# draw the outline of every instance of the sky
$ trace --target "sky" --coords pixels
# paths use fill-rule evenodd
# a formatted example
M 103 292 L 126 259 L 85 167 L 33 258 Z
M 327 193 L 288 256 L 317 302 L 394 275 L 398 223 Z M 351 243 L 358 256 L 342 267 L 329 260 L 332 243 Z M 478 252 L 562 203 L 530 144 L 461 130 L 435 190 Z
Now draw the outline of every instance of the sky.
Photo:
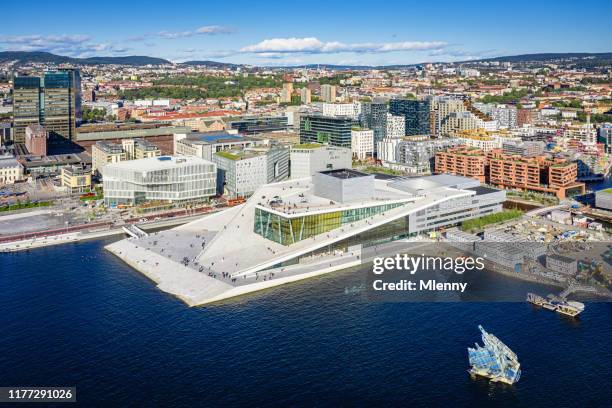
M 48 51 L 56 54 L 77 57 L 142 55 L 164 58 L 174 62 L 204 60 L 261 65 L 340 64 L 345 65 L 385 65 L 445 61 L 460 61 L 500 56 L 547 52 L 612 52 L 612 26 L 607 18 L 612 14 L 612 0 L 592 0 L 587 3 L 569 0 L 491 1 L 454 0 L 420 1 L 337 1 L 331 0 L 287 1 L 205 1 L 122 1 L 92 2 L 57 0 L 43 2 L 20 0 L 1 4 L 0 51 Z

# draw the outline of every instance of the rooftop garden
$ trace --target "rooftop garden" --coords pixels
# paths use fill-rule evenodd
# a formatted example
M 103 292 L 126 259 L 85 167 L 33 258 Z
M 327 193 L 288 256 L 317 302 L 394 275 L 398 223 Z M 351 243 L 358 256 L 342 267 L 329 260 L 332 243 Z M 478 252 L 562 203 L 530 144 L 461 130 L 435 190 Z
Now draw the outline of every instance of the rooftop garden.
M 322 144 L 314 143 L 306 143 L 302 144 L 294 145 L 293 148 L 300 149 L 311 149 L 318 148 L 323 146 Z
M 240 157 L 238 155 L 223 151 L 222 151 L 215 153 L 219 156 L 230 160 L 238 160 Z
M 472 232 L 477 232 L 482 230 L 485 226 L 498 223 L 504 222 L 513 219 L 521 217 L 524 213 L 518 209 L 508 209 L 498 213 L 491 214 L 478 218 L 465 221 L 462 223 L 461 228 L 464 231 Z

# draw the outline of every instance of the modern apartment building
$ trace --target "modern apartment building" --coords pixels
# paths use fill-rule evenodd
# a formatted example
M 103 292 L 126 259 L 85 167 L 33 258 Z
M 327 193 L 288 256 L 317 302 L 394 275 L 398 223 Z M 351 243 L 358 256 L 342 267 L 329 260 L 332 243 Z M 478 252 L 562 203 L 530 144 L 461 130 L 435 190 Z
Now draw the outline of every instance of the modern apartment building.
M 351 132 L 352 144 L 351 142 L 353 157 L 362 160 L 368 158 L 374 157 L 374 134 L 373 130 L 358 128 L 352 128 Z
M 351 129 L 355 122 L 351 117 L 332 117 L 316 114 L 309 114 L 300 116 L 300 143 L 304 144 L 313 143 L 327 143 L 334 146 L 351 148 Z
M 218 152 L 213 155 L 213 161 L 217 167 L 217 193 L 226 195 L 231 198 L 248 197 L 256 190 L 264 184 L 276 182 L 286 179 L 289 175 L 289 148 L 275 146 L 268 148 L 259 147 L 255 148 L 236 149 Z
M 457 147 L 435 153 L 435 174 L 450 174 L 473 178 L 478 180 L 483 183 L 487 180 L 487 159 L 483 151 L 479 149 L 471 147 Z
M 562 199 L 571 194 L 585 194 L 585 184 L 577 182 L 577 165 L 564 159 L 551 159 L 545 156 L 527 157 L 504 154 L 500 148 L 488 153 L 489 173 L 489 183 L 501 187 L 535 191 L 552 194 Z
M 392 161 L 386 163 L 387 166 L 396 169 L 400 169 L 405 172 L 411 174 L 420 174 L 427 175 L 432 173 L 435 170 L 434 161 L 436 153 L 440 151 L 445 151 L 461 144 L 457 139 L 448 139 L 430 140 L 432 139 L 422 140 L 403 140 L 398 143 L 395 148 L 395 154 Z
M 322 103 L 322 114 L 325 116 L 343 116 L 352 118 L 354 120 L 358 119 L 362 112 L 362 107 L 361 103 Z
M 426 135 L 430 133 L 430 100 L 402 99 L 391 99 L 389 103 L 389 113 L 396 116 L 403 116 L 405 123 L 405 135 Z
M 543 155 L 546 147 L 546 145 L 544 142 L 532 141 L 524 141 L 519 142 L 515 141 L 507 141 L 502 144 L 503 153 L 511 155 L 519 155 L 525 157 L 530 157 L 539 156 Z
M 405 120 L 403 116 L 395 116 L 387 113 L 386 120 L 386 138 L 401 138 L 405 136 Z
M 209 161 L 193 156 L 179 156 L 175 157 L 165 156 L 126 161 L 106 165 L 103 169 L 104 199 L 107 206 L 115 206 L 119 204 L 130 205 L 137 205 L 149 201 L 159 201 L 165 203 L 180 204 L 203 201 L 214 195 L 216 191 L 216 165 Z
M 346 169 L 352 167 L 352 153 L 351 148 L 338 147 L 314 143 L 291 146 L 290 153 L 290 174 L 292 179 L 309 177 L 317 172 L 322 171 L 336 169 Z

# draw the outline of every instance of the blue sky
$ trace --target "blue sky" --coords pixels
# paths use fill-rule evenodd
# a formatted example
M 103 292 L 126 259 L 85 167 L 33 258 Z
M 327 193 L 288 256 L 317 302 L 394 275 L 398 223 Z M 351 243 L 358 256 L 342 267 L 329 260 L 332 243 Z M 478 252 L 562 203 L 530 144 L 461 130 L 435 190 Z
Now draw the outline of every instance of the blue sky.
M 228 62 L 270 65 L 317 63 L 380 65 L 437 61 L 453 61 L 495 56 L 545 52 L 612 52 L 612 29 L 608 19 L 612 12 L 612 0 L 594 0 L 587 3 L 575 1 L 456 1 L 353 1 L 349 2 L 311 0 L 306 2 L 284 1 L 158 1 L 90 2 L 57 0 L 42 2 L 20 0 L 7 2 L 1 6 L 3 18 L 0 27 L 0 50 L 42 50 L 70 56 L 147 55 L 178 61 L 207 59 Z

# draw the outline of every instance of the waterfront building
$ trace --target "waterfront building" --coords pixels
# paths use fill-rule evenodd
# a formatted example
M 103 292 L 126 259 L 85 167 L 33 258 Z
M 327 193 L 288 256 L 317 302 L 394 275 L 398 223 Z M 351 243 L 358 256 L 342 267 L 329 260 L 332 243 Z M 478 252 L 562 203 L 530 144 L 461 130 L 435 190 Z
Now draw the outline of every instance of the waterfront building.
M 374 134 L 373 130 L 357 128 L 353 128 L 351 131 L 351 136 L 352 142 L 351 142 L 353 157 L 362 160 L 368 158 L 374 157 Z
M 38 124 L 27 125 L 25 132 L 25 142 L 26 148 L 29 153 L 34 155 L 43 156 L 47 155 L 47 132 L 44 127 Z
M 251 137 L 245 137 L 238 135 L 225 132 L 208 132 L 206 133 L 182 133 L 174 135 L 174 151 L 176 155 L 196 156 L 211 161 L 214 153 L 227 150 L 247 148 L 265 144 L 265 140 L 256 139 Z
M 60 173 L 61 185 L 67 189 L 71 194 L 87 192 L 91 190 L 92 182 L 92 171 L 90 166 L 82 165 L 71 165 L 62 168 Z
M 213 161 L 217 167 L 217 193 L 226 195 L 230 198 L 249 197 L 260 187 L 265 184 L 276 182 L 286 179 L 289 175 L 289 148 L 274 146 L 268 148 L 262 147 L 226 150 L 217 152 L 213 156 Z
M 300 143 L 304 144 L 313 143 L 327 143 L 334 146 L 343 147 L 351 147 L 351 129 L 355 121 L 349 117 L 332 117 L 316 114 L 308 114 L 300 116 Z
M 288 131 L 288 118 L 285 116 L 278 116 L 246 116 L 239 119 L 230 121 L 228 125 L 230 130 L 231 129 L 237 130 L 238 133 L 246 135 L 250 135 L 267 132 L 278 131 Z
M 193 156 L 162 156 L 152 158 L 124 161 L 107 165 L 102 168 L 105 205 L 112 206 L 120 204 L 129 205 L 136 205 L 153 200 L 167 203 L 180 204 L 203 201 L 214 195 L 216 191 L 216 165 L 209 161 Z
M 320 85 L 321 100 L 325 102 L 334 103 L 336 100 L 336 86 L 327 84 L 322 84 L 324 85 Z
M 389 105 L 389 113 L 396 116 L 403 116 L 405 123 L 405 135 L 425 135 L 430 133 L 430 100 L 402 99 L 391 99 Z
M 24 173 L 24 166 L 12 156 L 0 156 L 0 184 L 12 184 L 23 179 Z
M 387 114 L 386 119 L 386 138 L 401 138 L 405 136 L 405 121 L 404 117 L 400 116 L 396 116 L 391 114 Z
M 27 76 L 15 76 L 13 80 L 13 139 L 15 143 L 25 143 L 26 129 L 28 125 L 37 125 L 41 123 L 41 81 L 39 77 Z
M 168 231 L 167 236 L 179 242 L 190 242 L 192 234 L 206 240 L 202 248 L 194 247 L 189 256 L 193 261 L 184 263 L 175 249 L 150 247 L 149 240 L 127 240 L 111 245 L 107 248 L 144 273 L 151 272 L 155 261 L 165 266 L 155 270 L 156 281 L 161 289 L 179 296 L 191 305 L 202 304 L 238 295 L 259 288 L 297 280 L 338 269 L 361 264 L 360 256 L 365 249 L 459 224 L 465 220 L 501 211 L 505 191 L 483 187 L 475 180 L 446 175 L 394 180 L 382 180 L 354 170 L 340 169 L 318 173 L 314 176 L 264 185 L 257 190 L 244 204 L 202 218 L 175 230 Z M 137 262 L 146 252 L 148 263 Z
M 527 157 L 504 154 L 501 149 L 495 149 L 487 154 L 487 160 L 489 164 L 489 184 L 501 187 L 535 191 L 554 194 L 561 199 L 565 198 L 570 194 L 585 194 L 585 184 L 576 181 L 578 172 L 576 164 L 561 158 L 551 159 L 545 156 Z
M 352 168 L 352 152 L 350 148 L 338 147 L 314 143 L 291 146 L 290 153 L 290 174 L 293 179 L 309 177 L 317 172 L 335 169 Z

